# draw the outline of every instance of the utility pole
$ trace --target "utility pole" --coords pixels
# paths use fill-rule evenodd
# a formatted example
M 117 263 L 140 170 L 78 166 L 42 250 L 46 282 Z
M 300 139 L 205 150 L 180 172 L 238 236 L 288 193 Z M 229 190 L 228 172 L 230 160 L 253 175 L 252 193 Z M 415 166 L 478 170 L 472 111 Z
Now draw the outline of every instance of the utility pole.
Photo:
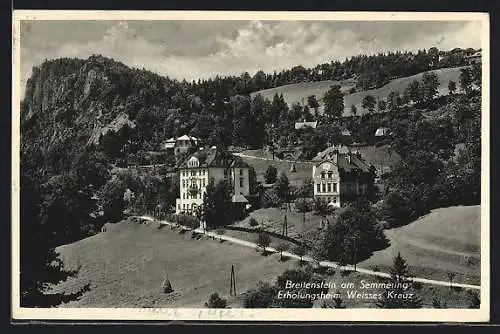
M 230 296 L 232 295 L 236 296 L 236 289 L 235 280 L 234 265 L 232 265 L 231 269 L 230 286 Z

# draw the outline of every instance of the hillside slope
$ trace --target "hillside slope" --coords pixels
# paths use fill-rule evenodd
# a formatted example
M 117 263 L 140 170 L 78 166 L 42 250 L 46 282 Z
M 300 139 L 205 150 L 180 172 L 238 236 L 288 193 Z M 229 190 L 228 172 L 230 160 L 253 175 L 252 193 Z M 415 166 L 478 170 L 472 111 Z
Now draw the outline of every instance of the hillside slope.
M 376 89 L 348 94 L 348 90 L 356 85 L 354 80 L 334 81 L 330 80 L 314 82 L 306 82 L 288 85 L 260 91 L 251 94 L 252 97 L 258 94 L 262 94 L 262 96 L 271 100 L 275 94 L 282 94 L 286 102 L 290 105 L 294 103 L 306 104 L 308 95 L 316 95 L 320 105 L 320 111 L 322 108 L 322 99 L 327 90 L 334 84 L 341 85 L 342 91 L 346 94 L 344 98 L 344 116 L 351 116 L 350 109 L 353 104 L 356 106 L 360 115 L 364 113 L 362 106 L 362 100 L 367 95 L 371 95 L 378 99 L 386 98 L 391 91 L 399 91 L 401 94 L 413 80 L 421 80 L 424 72 L 411 76 L 395 79 L 380 88 Z M 448 82 L 452 80 L 458 83 L 461 67 L 455 68 L 446 68 L 430 71 L 436 73 L 439 77 L 440 85 L 438 89 L 440 94 L 444 95 L 448 93 Z
M 458 281 L 473 284 L 479 284 L 480 260 L 480 246 L 481 242 L 480 235 L 480 206 L 458 206 L 437 209 L 406 226 L 384 231 L 392 246 L 374 253 L 372 257 L 360 263 L 360 267 L 370 268 L 377 267 L 382 271 L 390 267 L 395 256 L 400 252 L 406 259 L 414 275 L 446 280 L 448 272 L 456 272 Z
M 231 264 L 235 266 L 236 286 L 237 292 L 241 293 L 255 286 L 259 280 L 272 283 L 283 271 L 294 266 L 294 261 L 280 262 L 278 255 L 264 256 L 252 249 L 226 242 L 222 243 L 209 239 L 192 240 L 189 233 L 183 235 L 169 228 L 158 229 L 156 224 L 146 225 L 125 221 L 114 225 L 110 224 L 106 232 L 57 248 L 57 251 L 67 267 L 75 269 L 81 266 L 78 276 L 60 284 L 54 290 L 69 293 L 88 283 L 91 283 L 91 290 L 80 299 L 61 306 L 66 307 L 189 307 L 200 308 L 212 293 L 218 293 L 224 298 L 228 298 Z M 162 283 L 167 274 L 175 292 L 165 295 L 161 290 Z

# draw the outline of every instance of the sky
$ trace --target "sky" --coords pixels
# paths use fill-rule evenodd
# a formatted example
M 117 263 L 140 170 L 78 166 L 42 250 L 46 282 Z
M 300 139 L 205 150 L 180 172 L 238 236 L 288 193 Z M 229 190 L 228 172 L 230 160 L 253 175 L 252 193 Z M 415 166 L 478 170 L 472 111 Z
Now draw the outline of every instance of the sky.
M 193 80 L 221 75 L 238 75 L 246 71 L 252 74 L 259 70 L 267 72 L 277 71 L 299 65 L 307 67 L 356 55 L 399 50 L 413 51 L 434 46 L 441 50 L 448 50 L 458 47 L 481 48 L 481 21 L 475 21 L 311 21 L 96 21 L 37 21 L 21 21 L 20 39 L 21 43 L 21 86 L 24 94 L 25 82 L 30 75 L 33 67 L 39 65 L 46 59 L 69 57 L 87 58 L 93 54 L 107 56 L 133 67 L 144 68 L 171 78 Z

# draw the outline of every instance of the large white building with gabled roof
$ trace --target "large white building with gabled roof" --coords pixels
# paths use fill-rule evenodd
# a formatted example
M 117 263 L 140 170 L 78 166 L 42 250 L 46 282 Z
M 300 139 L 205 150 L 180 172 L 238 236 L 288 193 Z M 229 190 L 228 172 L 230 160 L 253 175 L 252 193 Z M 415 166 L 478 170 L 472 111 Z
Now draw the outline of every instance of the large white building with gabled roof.
M 223 151 L 214 146 L 208 149 L 201 148 L 183 161 L 179 167 L 180 197 L 176 201 L 176 214 L 184 213 L 191 214 L 196 213 L 197 208 L 202 205 L 208 184 L 216 184 L 222 180 L 227 180 L 230 186 L 232 202 L 236 205 L 245 206 L 248 202 L 245 196 L 250 195 L 249 176 L 249 166 L 241 158 L 237 157 L 226 151 Z

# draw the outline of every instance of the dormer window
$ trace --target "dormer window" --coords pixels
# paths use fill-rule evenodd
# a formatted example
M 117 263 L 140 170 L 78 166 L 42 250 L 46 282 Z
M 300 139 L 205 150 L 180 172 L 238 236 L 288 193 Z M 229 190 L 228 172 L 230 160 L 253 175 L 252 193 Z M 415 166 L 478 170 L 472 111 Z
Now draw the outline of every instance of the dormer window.
M 321 172 L 321 178 L 324 179 L 325 179 L 325 172 Z
M 196 157 L 192 157 L 188 162 L 188 166 L 191 167 L 198 167 L 199 165 L 199 161 Z

